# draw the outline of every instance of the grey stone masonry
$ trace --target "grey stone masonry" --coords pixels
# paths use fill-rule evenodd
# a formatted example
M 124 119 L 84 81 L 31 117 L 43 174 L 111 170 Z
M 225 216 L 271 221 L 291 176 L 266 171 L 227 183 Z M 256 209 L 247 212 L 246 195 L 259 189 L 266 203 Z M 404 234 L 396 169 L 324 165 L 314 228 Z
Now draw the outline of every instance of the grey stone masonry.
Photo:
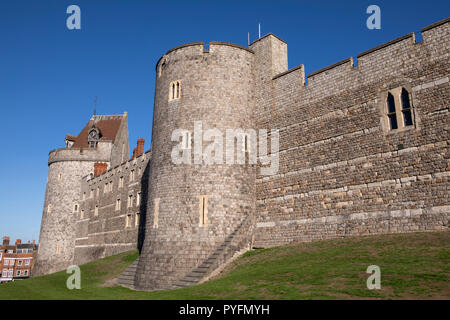
M 121 164 L 96 177 L 90 178 L 90 176 L 84 177 L 80 190 L 80 211 L 76 220 L 76 231 L 74 263 L 78 265 L 126 251 L 140 248 L 139 236 L 144 237 L 143 228 L 146 212 L 146 196 L 143 196 L 142 192 L 146 193 L 148 177 L 148 166 L 151 155 L 149 151 L 142 155 Z
M 280 128 L 280 171 L 271 177 L 257 176 L 257 221 L 254 246 L 267 247 L 297 241 L 310 241 L 339 237 L 386 233 L 448 229 L 449 197 L 449 97 L 449 25 L 448 20 L 423 31 L 423 43 L 415 42 L 413 33 L 358 55 L 357 66 L 351 58 L 310 74 L 306 85 L 302 68 L 274 76 L 269 85 L 263 87 L 265 95 L 257 117 L 260 127 Z M 414 114 L 414 124 L 404 130 L 390 130 L 386 124 L 388 112 L 386 102 L 387 92 L 401 86 L 408 90 Z M 269 40 L 264 39 L 250 47 L 256 52 L 263 52 L 262 43 Z M 284 53 L 280 51 L 278 60 L 285 61 Z

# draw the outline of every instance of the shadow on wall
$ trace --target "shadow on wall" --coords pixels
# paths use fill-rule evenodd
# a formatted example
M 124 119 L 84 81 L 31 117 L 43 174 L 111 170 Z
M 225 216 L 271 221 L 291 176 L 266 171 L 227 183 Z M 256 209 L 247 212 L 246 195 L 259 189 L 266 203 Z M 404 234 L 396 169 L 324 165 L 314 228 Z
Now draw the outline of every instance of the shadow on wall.
M 140 208 L 139 213 L 140 211 L 140 217 L 138 235 L 137 244 L 137 248 L 140 255 L 144 242 L 145 238 L 145 234 L 146 218 L 147 216 L 149 183 L 150 160 L 149 159 L 145 168 L 141 178 L 141 195 Z

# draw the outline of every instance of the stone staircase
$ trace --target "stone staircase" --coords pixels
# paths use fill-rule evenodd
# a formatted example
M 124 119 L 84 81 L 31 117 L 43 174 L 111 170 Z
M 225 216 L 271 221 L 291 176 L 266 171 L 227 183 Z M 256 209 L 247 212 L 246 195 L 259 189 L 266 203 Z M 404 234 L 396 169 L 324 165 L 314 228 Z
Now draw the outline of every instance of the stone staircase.
M 215 251 L 211 256 L 196 268 L 181 279 L 174 282 L 172 286 L 172 289 L 180 288 L 194 285 L 199 283 L 214 272 L 218 268 L 229 260 L 236 253 L 245 248 L 249 248 L 251 239 L 251 232 L 248 232 L 248 228 L 250 220 L 248 215 L 239 225 L 225 240 Z
M 238 226 L 212 254 L 212 255 L 197 267 L 181 279 L 174 282 L 171 286 L 165 289 L 175 289 L 194 285 L 199 283 L 210 275 L 222 265 L 228 261 L 237 253 L 243 249 L 250 248 L 251 236 L 252 232 L 248 230 L 251 225 L 251 221 L 250 216 L 247 216 Z M 139 258 L 138 258 L 118 277 L 117 281 L 119 285 L 135 290 L 134 281 Z
M 138 263 L 139 259 L 138 257 L 118 278 L 118 284 L 125 287 L 132 289 L 136 289 L 134 287 L 134 280 Z

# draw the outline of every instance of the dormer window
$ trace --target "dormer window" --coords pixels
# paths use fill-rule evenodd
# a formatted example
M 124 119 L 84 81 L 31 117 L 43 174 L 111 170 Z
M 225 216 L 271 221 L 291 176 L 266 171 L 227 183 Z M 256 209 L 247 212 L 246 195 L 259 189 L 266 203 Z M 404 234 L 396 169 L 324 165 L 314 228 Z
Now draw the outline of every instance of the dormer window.
M 100 133 L 98 129 L 93 125 L 88 134 L 88 143 L 90 148 L 96 148 L 99 140 L 100 138 Z
M 66 139 L 65 141 L 66 147 L 67 148 L 71 148 L 74 143 L 75 142 Z

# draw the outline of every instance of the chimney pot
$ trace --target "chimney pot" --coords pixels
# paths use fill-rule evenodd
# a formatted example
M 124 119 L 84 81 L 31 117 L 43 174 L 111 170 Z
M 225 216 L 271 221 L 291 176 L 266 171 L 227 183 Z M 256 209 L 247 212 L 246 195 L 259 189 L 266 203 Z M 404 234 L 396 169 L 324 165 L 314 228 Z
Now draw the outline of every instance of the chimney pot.
M 144 153 L 144 149 L 145 141 L 143 138 L 141 138 L 137 140 L 136 157 L 137 157 L 143 154 Z
M 3 239 L 3 246 L 5 246 L 9 245 L 10 239 L 8 236 L 4 236 Z
M 107 171 L 107 163 L 96 162 L 95 164 L 94 162 L 94 177 L 96 177 L 102 174 Z

